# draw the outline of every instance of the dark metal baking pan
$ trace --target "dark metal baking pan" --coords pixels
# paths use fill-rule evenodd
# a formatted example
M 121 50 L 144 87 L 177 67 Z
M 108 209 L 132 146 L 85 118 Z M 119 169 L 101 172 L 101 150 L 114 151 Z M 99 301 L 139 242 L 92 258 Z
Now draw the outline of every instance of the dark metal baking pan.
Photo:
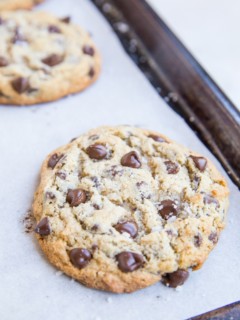
M 144 0 L 91 0 L 106 18 L 119 38 L 125 50 L 172 109 L 182 116 L 187 123 L 220 162 L 233 182 L 240 188 L 240 114 L 238 110 L 218 86 L 164 22 Z M 193 318 L 195 320 L 240 319 L 240 304 L 237 302 L 232 304 Z

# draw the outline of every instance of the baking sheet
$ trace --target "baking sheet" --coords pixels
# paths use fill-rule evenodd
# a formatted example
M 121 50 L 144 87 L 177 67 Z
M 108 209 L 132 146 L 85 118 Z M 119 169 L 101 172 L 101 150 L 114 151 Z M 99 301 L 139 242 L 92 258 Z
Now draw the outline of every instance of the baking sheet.
M 240 299 L 240 288 L 239 284 L 240 274 L 240 220 L 237 213 L 239 200 L 239 190 L 229 181 L 231 192 L 231 203 L 227 228 L 223 233 L 217 246 L 201 270 L 194 272 L 181 290 L 170 289 L 165 287 L 160 283 L 132 294 L 119 295 L 101 292 L 86 288 L 62 274 L 49 264 L 42 254 L 32 234 L 25 234 L 22 220 L 31 205 L 33 194 L 37 184 L 40 166 L 46 155 L 51 151 L 91 128 L 101 125 L 131 124 L 159 131 L 173 139 L 209 157 L 222 170 L 220 166 L 180 117 L 173 112 L 158 95 L 138 69 L 127 56 L 107 23 L 91 3 L 86 0 L 49 0 L 38 8 L 53 12 L 60 17 L 71 15 L 74 22 L 79 23 L 93 34 L 94 39 L 102 53 L 103 63 L 103 70 L 99 81 L 85 92 L 46 105 L 29 107 L 0 107 L 0 178 L 0 208 L 1 216 L 0 249 L 0 270 L 1 274 L 0 295 L 0 320 L 44 319 L 119 320 L 163 319 L 172 320 L 184 319 Z

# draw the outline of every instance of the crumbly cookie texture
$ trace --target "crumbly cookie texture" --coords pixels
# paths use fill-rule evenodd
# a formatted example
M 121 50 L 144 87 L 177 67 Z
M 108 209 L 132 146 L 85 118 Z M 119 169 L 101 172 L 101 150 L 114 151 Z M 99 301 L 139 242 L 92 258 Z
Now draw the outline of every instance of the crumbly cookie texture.
M 14 11 L 12 12 L 0 12 L 0 103 L 7 104 L 28 105 L 56 100 L 64 96 L 81 91 L 87 87 L 97 79 L 100 71 L 100 56 L 88 33 L 71 23 L 69 18 L 58 19 L 50 14 L 42 12 Z
M 35 231 L 39 243 L 51 263 L 70 276 L 90 287 L 117 292 L 131 292 L 151 285 L 162 279 L 165 284 L 174 287 L 182 284 L 188 276 L 188 269 L 199 269 L 217 242 L 225 221 L 229 191 L 225 180 L 209 160 L 177 144 L 159 133 L 127 126 L 101 127 L 90 131 L 50 154 L 42 165 L 41 181 L 35 195 L 33 209 L 37 224 Z
M 12 10 L 25 9 L 29 9 L 38 4 L 44 1 L 45 0 L 0 0 L 0 11 L 5 10 Z

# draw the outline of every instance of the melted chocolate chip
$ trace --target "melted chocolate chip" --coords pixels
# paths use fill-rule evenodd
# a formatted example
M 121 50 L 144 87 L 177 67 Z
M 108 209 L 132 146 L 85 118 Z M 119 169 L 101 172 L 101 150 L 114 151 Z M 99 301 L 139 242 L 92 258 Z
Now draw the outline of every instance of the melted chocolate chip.
M 86 151 L 88 155 L 91 159 L 101 160 L 106 158 L 107 154 L 107 150 L 105 146 L 100 144 L 93 144 L 88 147 Z
M 199 234 L 197 235 L 195 235 L 194 238 L 194 244 L 196 247 L 200 247 L 202 243 L 203 240 L 201 235 Z
M 207 160 L 203 157 L 190 156 L 192 159 L 196 167 L 202 172 L 204 172 L 207 164 Z
M 92 257 L 92 256 L 89 250 L 82 248 L 75 248 L 71 250 L 69 254 L 71 262 L 74 266 L 80 269 L 82 269 L 86 267 L 89 263 Z
M 163 142 L 167 142 L 164 138 L 156 135 L 149 135 L 148 137 L 154 140 L 154 141 L 162 143 Z
M 203 198 L 204 205 L 205 204 L 215 204 L 218 208 L 219 206 L 219 201 L 215 198 L 212 196 L 208 194 L 205 194 Z
M 0 67 L 4 67 L 8 66 L 9 62 L 8 61 L 5 57 L 1 56 L 0 57 Z
M 57 175 L 60 179 L 65 180 L 66 178 L 66 173 L 62 172 L 61 173 L 60 171 L 56 173 L 56 177 Z
M 90 46 L 86 45 L 85 45 L 82 50 L 83 50 L 83 53 L 87 55 L 94 56 L 95 52 L 94 48 Z
M 52 169 L 54 169 L 56 165 L 63 156 L 62 154 L 59 155 L 55 153 L 56 154 L 54 154 L 49 158 L 47 166 Z
M 39 222 L 34 230 L 37 233 L 42 236 L 46 236 L 50 234 L 51 232 L 51 231 L 48 218 L 46 217 L 44 218 Z
M 52 54 L 46 57 L 47 58 L 42 59 L 42 62 L 47 65 L 52 67 L 57 65 L 61 63 L 64 59 L 63 56 L 55 54 Z
M 140 168 L 141 166 L 141 162 L 139 156 L 135 151 L 131 151 L 122 157 L 121 161 L 121 165 L 133 168 Z
M 215 232 L 211 232 L 211 233 L 208 238 L 213 244 L 216 244 L 218 241 L 218 234 Z
M 126 232 L 126 233 L 130 234 L 131 237 L 134 238 L 137 236 L 138 232 L 138 228 L 137 224 L 133 221 L 128 221 L 124 222 L 120 222 L 113 227 L 119 232 L 122 233 Z
M 85 203 L 87 199 L 86 192 L 82 189 L 73 189 L 75 190 L 70 189 L 67 194 L 66 201 L 69 203 L 70 207 L 75 207 L 81 204 L 81 203 Z
M 62 18 L 61 17 L 60 21 L 65 23 L 68 24 L 70 23 L 71 19 L 71 17 L 69 16 L 67 16 Z
M 185 283 L 189 276 L 189 272 L 186 270 L 180 269 L 172 273 L 166 274 L 162 279 L 163 284 L 165 284 L 165 285 L 173 288 L 177 288 L 177 287 L 182 285 Z
M 92 77 L 90 78 L 94 77 L 95 73 L 95 71 L 93 67 L 90 68 L 88 73 L 89 77 Z
M 169 160 L 170 161 L 166 161 L 163 163 L 167 166 L 166 167 L 168 174 L 177 174 L 179 172 L 179 168 L 178 164 L 173 162 Z
M 25 92 L 29 89 L 30 85 L 29 84 L 29 80 L 27 78 L 21 77 L 19 77 L 17 78 L 13 80 L 12 80 L 11 84 L 13 88 L 17 93 L 21 94 Z
M 177 216 L 179 208 L 178 207 L 177 203 L 171 200 L 164 200 L 160 203 L 160 207 L 158 211 L 162 218 L 166 220 L 173 216 Z
M 56 198 L 56 196 L 51 192 L 46 192 L 46 197 L 47 199 L 51 199 L 52 200 Z
M 115 256 L 118 262 L 118 266 L 121 271 L 126 272 L 132 272 L 138 269 L 143 266 L 144 260 L 142 255 L 136 253 L 124 251 Z
M 61 33 L 61 32 L 60 28 L 54 25 L 49 25 L 48 30 L 50 33 Z

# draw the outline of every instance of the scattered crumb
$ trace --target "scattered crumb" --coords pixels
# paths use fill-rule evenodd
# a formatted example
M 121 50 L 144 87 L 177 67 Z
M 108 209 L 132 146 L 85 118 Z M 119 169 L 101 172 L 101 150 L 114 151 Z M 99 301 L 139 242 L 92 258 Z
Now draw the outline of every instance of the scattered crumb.
M 174 290 L 177 292 L 181 292 L 183 290 L 183 286 L 179 286 Z
M 24 231 L 24 232 L 28 234 L 32 232 L 33 232 L 35 224 L 35 219 L 33 215 L 33 213 L 31 209 L 29 209 L 25 215 L 21 220 L 21 223 L 23 223 Z
M 109 303 L 113 302 L 112 301 L 112 298 L 110 297 L 109 297 L 105 300 Z

